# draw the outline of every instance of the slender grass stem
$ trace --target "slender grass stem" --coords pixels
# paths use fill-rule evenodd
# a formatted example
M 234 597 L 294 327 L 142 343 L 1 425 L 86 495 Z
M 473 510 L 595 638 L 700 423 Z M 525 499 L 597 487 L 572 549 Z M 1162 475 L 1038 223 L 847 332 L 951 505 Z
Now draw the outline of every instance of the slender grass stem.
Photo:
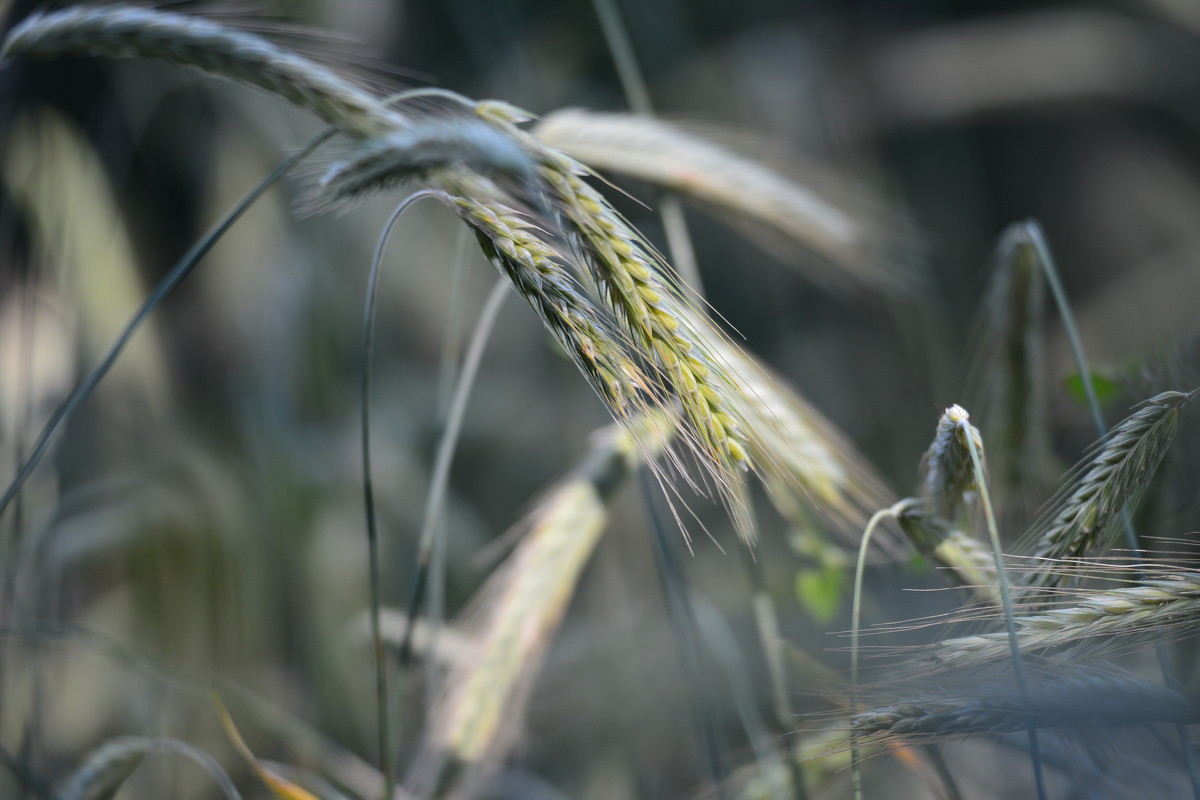
M 1009 583 L 1001 547 L 999 533 L 980 453 L 968 420 L 964 419 L 958 423 L 963 430 L 965 443 L 970 455 L 976 483 L 983 506 L 992 549 L 1009 640 L 1015 681 L 1023 703 L 1028 705 L 1029 695 L 1024 673 L 1016 628 Z M 1046 800 L 1046 791 L 1037 730 L 1031 717 L 1027 729 L 1030 746 L 1030 754 L 1038 800 Z
M 852 719 L 858 714 L 859 630 L 860 632 L 862 588 L 866 557 L 874 531 L 883 520 L 896 517 L 900 509 L 900 504 L 895 504 L 888 508 L 877 511 L 868 521 L 861 540 L 857 559 L 852 598 L 850 674 L 850 715 Z M 855 800 L 862 800 L 862 784 L 857 731 L 852 730 L 850 736 L 852 793 Z
M 445 428 L 439 441 L 426 500 L 424 518 L 419 536 L 415 575 L 398 656 L 399 666 L 398 685 L 394 705 L 397 711 L 404 706 L 404 678 L 412 661 L 415 624 L 424 600 L 435 534 L 442 516 L 449 475 L 468 401 L 470 397 L 486 345 L 503 301 L 508 295 L 508 282 L 502 279 L 497 282 L 486 300 L 467 350 L 447 416 Z
M 434 192 L 422 191 L 411 195 L 399 204 L 383 227 L 373 256 L 368 282 L 364 307 L 363 342 L 363 359 L 360 396 L 361 416 L 361 446 L 364 507 L 368 542 L 370 610 L 372 641 L 375 668 L 377 711 L 377 728 L 379 755 L 384 775 L 384 787 L 383 798 L 390 798 L 394 784 L 390 754 L 391 750 L 385 651 L 380 628 L 380 578 L 378 538 L 370 448 L 371 433 L 370 404 L 373 364 L 376 298 L 383 257 L 389 239 L 395 225 L 406 210 L 421 199 L 432 196 Z

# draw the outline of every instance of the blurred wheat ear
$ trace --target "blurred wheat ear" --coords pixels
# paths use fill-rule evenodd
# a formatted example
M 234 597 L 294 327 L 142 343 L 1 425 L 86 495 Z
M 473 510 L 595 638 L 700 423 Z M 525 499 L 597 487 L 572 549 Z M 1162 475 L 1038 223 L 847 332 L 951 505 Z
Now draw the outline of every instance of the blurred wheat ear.
M 578 580 L 608 522 L 607 499 L 638 464 L 657 455 L 644 449 L 644 442 L 667 442 L 673 423 L 666 415 L 653 414 L 631 421 L 637 432 L 612 427 L 595 435 L 591 451 L 573 472 L 545 495 L 518 529 L 526 528 L 514 551 L 479 590 L 466 624 L 477 630 L 467 651 L 452 670 L 428 717 L 428 731 L 421 752 L 413 763 L 405 786 L 420 797 L 453 789 L 469 797 L 489 771 L 500 765 L 520 728 L 523 708 L 549 642 L 566 612 Z

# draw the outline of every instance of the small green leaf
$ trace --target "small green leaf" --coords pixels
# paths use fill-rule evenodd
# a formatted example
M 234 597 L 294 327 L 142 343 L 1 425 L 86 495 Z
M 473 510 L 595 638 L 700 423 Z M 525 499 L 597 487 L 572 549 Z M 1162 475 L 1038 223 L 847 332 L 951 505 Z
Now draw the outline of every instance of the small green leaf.
M 1121 385 L 1110 378 L 1095 372 L 1091 372 L 1091 379 L 1097 399 L 1101 406 L 1107 405 L 1121 393 Z M 1081 406 L 1087 407 L 1087 397 L 1081 377 L 1078 372 L 1067 377 L 1064 381 L 1064 387 L 1069 395 Z
M 837 612 L 846 581 L 845 571 L 839 566 L 828 565 L 809 569 L 802 569 L 796 576 L 796 590 L 799 600 L 816 621 L 827 624 Z

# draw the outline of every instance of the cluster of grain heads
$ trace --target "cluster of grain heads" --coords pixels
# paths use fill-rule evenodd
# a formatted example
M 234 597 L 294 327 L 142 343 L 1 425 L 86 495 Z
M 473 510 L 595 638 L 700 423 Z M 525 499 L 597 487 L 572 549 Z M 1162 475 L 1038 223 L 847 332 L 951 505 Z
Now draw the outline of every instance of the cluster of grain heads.
M 591 452 L 571 475 L 550 491 L 520 528 L 527 528 L 514 552 L 479 591 L 470 625 L 478 629 L 468 654 L 454 667 L 429 715 L 429 734 L 407 782 L 413 793 L 423 797 L 456 785 L 467 795 L 486 769 L 499 764 L 519 727 L 522 714 L 521 701 L 538 670 L 543 652 L 563 617 L 579 577 L 606 526 L 608 497 L 643 459 L 652 460 L 658 452 L 644 450 L 644 442 L 666 443 L 674 422 L 660 413 L 633 420 L 633 432 L 613 427 L 596 435 Z
M 1094 457 L 1085 466 L 1079 479 L 1065 489 L 1044 517 L 1045 523 L 1035 526 L 1032 536 L 1034 557 L 1050 561 L 1095 555 L 1110 545 L 1109 537 L 1122 521 L 1122 511 L 1136 500 L 1149 483 L 1172 441 L 1184 406 L 1196 394 L 1168 391 L 1146 400 L 1102 441 Z M 1043 569 L 1029 572 L 1022 583 L 1035 586 L 1051 586 L 1061 582 L 1062 570 Z
M 741 483 L 750 463 L 745 430 L 728 398 L 745 390 L 738 378 L 721 370 L 712 356 L 712 339 L 720 336 L 711 325 L 691 323 L 685 313 L 690 307 L 662 261 L 584 178 L 581 165 L 514 126 L 520 112 L 502 103 L 459 103 L 455 109 L 420 116 L 401 112 L 330 71 L 251 34 L 188 15 L 118 6 L 78 8 L 32 17 L 13 30 L 2 51 L 3 58 L 70 54 L 149 57 L 189 66 L 266 90 L 313 112 L 357 143 L 355 152 L 324 176 L 324 202 L 334 203 L 408 179 L 421 180 L 448 193 L 460 214 L 478 231 L 485 251 L 510 278 L 609 401 L 626 401 L 635 391 L 659 404 L 679 403 L 683 411 L 679 440 L 690 449 L 739 524 L 741 535 L 751 536 Z M 482 197 L 456 190 L 462 176 L 485 179 L 499 175 L 518 185 L 512 191 Z M 577 292 L 549 251 L 570 252 L 571 266 L 599 285 L 600 299 Z M 534 212 L 547 216 L 548 233 L 538 236 L 533 222 L 520 219 L 522 195 Z M 615 315 L 628 342 L 618 349 L 601 318 Z M 635 358 L 648 364 L 638 375 L 629 366 Z M 615 408 L 617 419 L 629 417 L 625 409 Z

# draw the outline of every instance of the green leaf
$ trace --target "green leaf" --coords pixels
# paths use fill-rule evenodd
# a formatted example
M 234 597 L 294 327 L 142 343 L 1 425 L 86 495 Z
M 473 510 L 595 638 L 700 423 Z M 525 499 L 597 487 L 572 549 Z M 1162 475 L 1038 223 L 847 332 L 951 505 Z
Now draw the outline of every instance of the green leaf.
M 1121 385 L 1116 381 L 1093 371 L 1090 375 L 1097 399 L 1101 406 L 1106 405 L 1117 397 L 1121 391 Z M 1087 398 L 1082 379 L 1078 372 L 1067 377 L 1063 382 L 1065 390 L 1080 406 L 1087 408 Z
M 818 622 L 827 623 L 831 621 L 838 609 L 846 580 L 845 570 L 838 565 L 827 565 L 819 567 L 803 569 L 796 574 L 796 592 L 801 603 Z

